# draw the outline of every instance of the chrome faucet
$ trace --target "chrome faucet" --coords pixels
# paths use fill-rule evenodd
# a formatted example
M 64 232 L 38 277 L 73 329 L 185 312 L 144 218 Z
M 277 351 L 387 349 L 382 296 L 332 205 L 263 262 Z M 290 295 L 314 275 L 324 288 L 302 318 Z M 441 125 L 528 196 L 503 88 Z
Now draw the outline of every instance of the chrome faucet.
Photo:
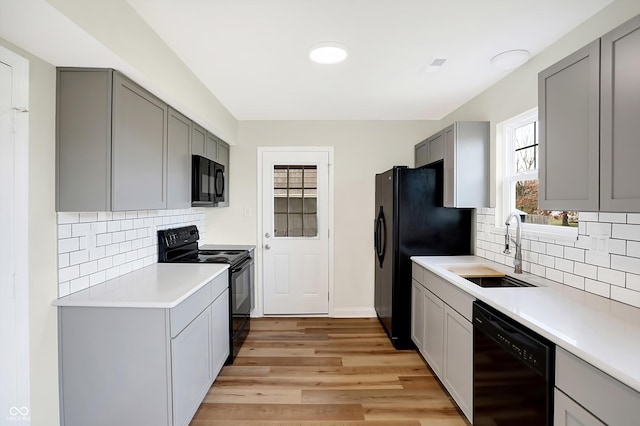
M 505 242 L 505 248 L 503 252 L 505 254 L 510 254 L 510 247 L 509 249 L 510 241 L 509 228 L 511 220 L 515 217 L 517 226 L 516 231 L 516 236 L 515 240 L 511 239 L 516 245 L 516 251 L 514 259 L 514 273 L 522 274 L 522 263 L 521 240 L 521 220 L 519 212 L 511 212 L 508 216 L 505 222 L 506 227 Z

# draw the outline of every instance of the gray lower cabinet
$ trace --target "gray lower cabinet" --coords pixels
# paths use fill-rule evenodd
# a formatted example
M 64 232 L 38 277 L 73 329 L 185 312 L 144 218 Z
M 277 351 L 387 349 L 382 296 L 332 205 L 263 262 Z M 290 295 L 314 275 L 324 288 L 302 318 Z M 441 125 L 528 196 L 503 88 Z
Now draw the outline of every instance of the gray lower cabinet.
M 604 423 L 603 423 L 585 409 L 555 387 L 554 394 L 554 426 L 604 426 Z
M 456 122 L 426 139 L 415 146 L 415 165 L 418 167 L 443 161 L 444 178 L 443 191 L 443 201 L 445 207 L 469 208 L 490 207 L 490 136 L 489 122 L 483 121 L 461 121 Z
M 412 264 L 412 338 L 419 351 L 468 419 L 472 422 L 473 396 L 473 333 L 471 317 L 473 298 L 419 265 Z
M 640 71 L 640 16 L 637 16 L 595 41 L 539 73 L 540 171 L 539 207 L 549 210 L 632 212 L 640 211 L 640 170 L 634 160 L 640 156 L 640 145 L 636 142 L 639 129 L 637 112 L 640 107 L 640 88 L 636 82 Z
M 66 426 L 159 425 L 176 426 L 188 425 L 229 354 L 228 275 L 224 272 L 174 308 L 128 307 L 58 307 L 61 419 L 61 424 Z
M 640 418 L 640 393 L 632 389 L 579 358 L 557 346 L 556 353 L 556 363 L 554 415 L 556 425 L 599 425 L 604 424 L 620 426 L 628 426 L 637 425 Z
M 191 207 L 191 141 L 193 124 L 191 120 L 169 106 L 168 129 L 168 160 L 167 209 L 182 209 Z
M 167 166 L 167 131 L 168 109 L 166 104 L 121 74 L 111 69 L 58 68 L 57 73 L 56 157 L 56 202 L 58 211 L 106 211 L 166 208 Z

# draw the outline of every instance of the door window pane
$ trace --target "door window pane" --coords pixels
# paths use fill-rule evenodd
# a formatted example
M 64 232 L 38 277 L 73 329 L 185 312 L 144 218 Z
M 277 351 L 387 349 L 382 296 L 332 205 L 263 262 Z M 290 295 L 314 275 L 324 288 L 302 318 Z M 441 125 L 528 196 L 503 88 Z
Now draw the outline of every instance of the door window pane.
M 317 227 L 317 166 L 287 165 L 275 165 L 273 171 L 274 175 L 274 237 L 317 237 Z

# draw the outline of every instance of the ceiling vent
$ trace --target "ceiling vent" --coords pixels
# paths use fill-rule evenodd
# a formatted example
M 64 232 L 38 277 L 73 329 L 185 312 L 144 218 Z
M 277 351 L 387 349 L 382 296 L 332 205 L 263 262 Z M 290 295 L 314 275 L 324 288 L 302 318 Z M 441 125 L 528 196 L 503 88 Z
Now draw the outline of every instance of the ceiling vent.
M 440 70 L 440 69 L 447 60 L 446 58 L 434 58 L 421 70 L 425 73 L 434 73 Z

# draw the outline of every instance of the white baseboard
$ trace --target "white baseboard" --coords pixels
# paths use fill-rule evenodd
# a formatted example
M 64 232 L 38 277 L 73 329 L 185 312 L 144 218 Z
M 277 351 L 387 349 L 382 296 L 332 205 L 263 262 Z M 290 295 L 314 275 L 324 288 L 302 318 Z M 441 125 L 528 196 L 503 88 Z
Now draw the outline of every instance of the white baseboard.
M 352 308 L 335 308 L 333 311 L 333 317 L 338 318 L 363 318 L 376 317 L 376 312 L 374 308 L 361 308 L 356 307 Z

